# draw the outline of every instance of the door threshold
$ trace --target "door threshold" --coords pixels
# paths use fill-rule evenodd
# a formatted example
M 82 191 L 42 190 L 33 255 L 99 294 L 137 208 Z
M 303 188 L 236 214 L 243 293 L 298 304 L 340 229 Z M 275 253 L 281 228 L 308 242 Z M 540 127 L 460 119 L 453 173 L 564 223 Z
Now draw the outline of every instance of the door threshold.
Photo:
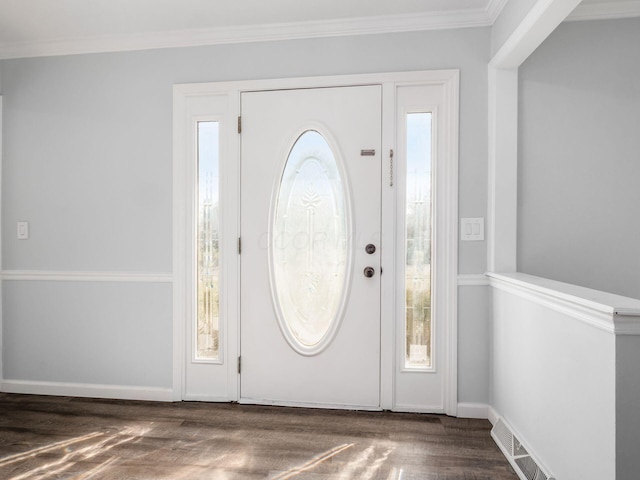
M 278 406 L 284 407 L 307 408 L 334 410 L 374 411 L 382 411 L 383 409 L 379 406 L 346 405 L 336 404 L 311 403 L 303 402 L 272 401 L 270 400 L 260 400 L 248 398 L 240 398 L 237 403 L 244 405 Z

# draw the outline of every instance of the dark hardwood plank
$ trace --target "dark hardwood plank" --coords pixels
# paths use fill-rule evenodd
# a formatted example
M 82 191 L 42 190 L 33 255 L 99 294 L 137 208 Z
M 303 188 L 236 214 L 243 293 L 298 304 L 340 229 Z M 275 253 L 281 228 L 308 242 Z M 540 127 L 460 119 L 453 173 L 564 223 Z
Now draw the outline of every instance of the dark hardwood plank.
M 185 402 L 165 403 L 0 394 L 0 479 L 18 480 L 72 479 L 77 480 L 101 479 L 108 480 L 138 479 L 207 480 L 245 479 L 348 480 L 517 480 L 517 477 L 490 437 L 490 423 L 484 420 L 459 419 L 437 415 L 366 412 Z

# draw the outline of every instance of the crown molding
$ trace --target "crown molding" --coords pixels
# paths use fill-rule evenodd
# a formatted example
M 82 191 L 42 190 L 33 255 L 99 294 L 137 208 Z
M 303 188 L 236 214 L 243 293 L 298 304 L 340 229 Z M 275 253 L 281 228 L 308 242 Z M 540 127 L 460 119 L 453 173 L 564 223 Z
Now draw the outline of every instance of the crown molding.
M 491 0 L 487 8 L 468 10 L 435 12 L 317 21 L 273 24 L 220 27 L 208 29 L 194 29 L 95 37 L 69 38 L 47 41 L 17 43 L 0 45 L 0 59 L 53 56 L 171 48 L 288 40 L 328 37 L 410 32 L 419 31 L 490 26 L 507 0 Z
M 2 44 L 0 48 L 0 59 L 39 57 L 187 47 L 315 38 L 409 32 L 492 26 L 509 0 L 488 0 L 486 8 L 452 11 L 448 11 L 303 22 L 219 27 L 207 29 L 191 29 L 121 35 L 66 38 L 52 40 Z M 568 16 L 567 21 L 625 18 L 640 16 L 640 0 L 621 0 L 623 1 L 593 3 L 580 5 Z
M 581 4 L 568 16 L 566 21 L 583 21 L 592 20 L 615 19 L 636 17 L 640 17 L 640 0 L 625 0 L 627 1 L 606 2 Z
M 489 0 L 486 10 L 490 25 L 493 25 L 502 11 L 505 6 L 510 0 Z

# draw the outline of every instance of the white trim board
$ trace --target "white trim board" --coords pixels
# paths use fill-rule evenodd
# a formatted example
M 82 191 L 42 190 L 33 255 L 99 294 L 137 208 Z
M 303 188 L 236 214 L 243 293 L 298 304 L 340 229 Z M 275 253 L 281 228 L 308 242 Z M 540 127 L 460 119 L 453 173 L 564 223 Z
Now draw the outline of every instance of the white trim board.
M 66 396 L 92 398 L 100 398 L 147 401 L 160 401 L 169 402 L 173 400 L 171 388 L 151 387 L 136 387 L 130 386 L 72 383 L 14 380 L 1 380 L 0 385 L 0 391 L 5 393 Z
M 613 334 L 620 335 L 640 335 L 640 300 L 620 296 L 586 288 L 520 273 L 502 274 L 488 273 L 491 286 L 529 300 L 543 306 L 573 317 L 587 324 Z
M 173 282 L 173 275 L 170 273 L 150 273 L 132 272 L 80 271 L 55 271 L 33 270 L 3 270 L 0 274 L 1 279 L 7 281 L 66 281 L 89 282 L 136 282 L 159 283 L 169 283 Z

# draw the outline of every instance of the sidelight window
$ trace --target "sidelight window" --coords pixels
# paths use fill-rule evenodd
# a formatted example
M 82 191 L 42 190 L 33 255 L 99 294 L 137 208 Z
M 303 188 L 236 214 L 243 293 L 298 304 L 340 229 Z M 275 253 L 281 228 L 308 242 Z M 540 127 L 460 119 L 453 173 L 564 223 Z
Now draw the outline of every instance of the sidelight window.
M 405 247 L 405 368 L 430 368 L 432 364 L 431 275 L 432 193 L 431 151 L 432 153 L 432 113 L 408 113 L 405 118 L 406 122 L 406 162 Z
M 219 243 L 220 236 L 219 227 L 219 123 L 211 121 L 198 122 L 197 135 L 197 160 L 198 178 L 197 201 L 197 305 L 195 349 L 195 360 L 217 360 L 219 356 L 219 327 L 220 323 L 219 310 L 220 266 L 219 258 L 220 254 Z

